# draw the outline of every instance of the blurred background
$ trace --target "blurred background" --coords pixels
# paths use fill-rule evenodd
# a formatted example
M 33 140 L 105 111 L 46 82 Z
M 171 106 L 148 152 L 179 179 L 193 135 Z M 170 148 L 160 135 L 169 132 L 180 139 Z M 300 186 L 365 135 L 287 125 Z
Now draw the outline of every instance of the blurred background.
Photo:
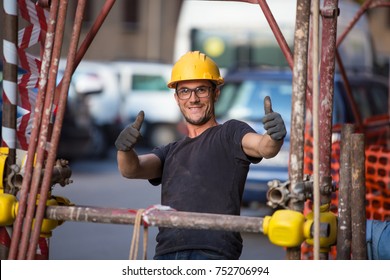
M 235 69 L 245 66 L 273 66 L 280 69 L 287 67 L 287 63 L 261 10 L 259 5 L 229 1 L 173 0 L 117 0 L 74 74 L 69 90 L 67 108 L 57 157 L 70 160 L 74 183 L 65 188 L 56 188 L 53 194 L 65 196 L 78 205 L 89 205 L 105 207 L 143 208 L 159 203 L 160 189 L 151 187 L 147 182 L 137 180 L 131 181 L 123 179 L 117 171 L 114 142 L 119 132 L 134 119 L 140 110 L 145 110 L 145 121 L 141 131 L 143 139 L 139 146 L 141 154 L 155 146 L 168 143 L 185 135 L 184 123 L 171 91 L 166 87 L 173 63 L 188 50 L 202 50 L 219 64 L 224 75 Z M 132 226 L 100 225 L 67 222 L 54 231 L 51 241 L 51 259 L 127 259 Z M 369 8 L 340 46 L 340 51 L 348 71 L 368 73 L 389 78 L 390 43 L 390 8 Z M 286 39 L 289 46 L 293 50 L 296 2 L 292 0 L 268 0 L 268 4 Z M 271 245 L 263 236 L 246 234 L 244 238 L 244 248 L 243 259 L 280 259 L 284 257 L 284 250 Z M 364 1 L 339 0 L 338 34 L 347 27 Z M 66 26 L 58 82 L 61 78 L 66 66 L 66 57 L 71 36 L 77 1 L 69 1 Z M 80 40 L 83 40 L 103 7 L 105 0 L 88 0 Z M 242 215 L 263 216 L 271 210 L 263 204 L 256 203 L 255 212 L 251 212 L 252 207 L 243 207 Z M 149 240 L 149 256 L 153 255 L 155 241 L 152 235 Z M 288 149 L 285 152 L 283 175 L 279 178 L 286 178 Z M 29 51 L 39 57 L 40 49 L 33 47 Z M 4 24 L 0 24 L 0 35 L 4 32 Z M 257 177 L 249 183 L 259 185 Z M 259 202 L 257 195 L 249 202 Z M 261 200 L 265 200 L 265 192 L 263 188 Z M 0 48 L 3 49 L 3 40 L 0 40 Z M 27 24 L 21 20 L 19 26 Z M 228 107 L 219 109 L 227 112 Z M 3 77 L 0 71 L 0 84 Z M 154 228 L 150 233 L 155 236 Z M 245 86 L 243 92 L 249 92 Z M 0 5 L 3 10 L 3 0 Z
M 170 76 L 171 65 L 182 55 L 189 50 L 200 50 L 214 59 L 221 68 L 223 74 L 232 69 L 244 66 L 265 66 L 288 67 L 287 62 L 279 46 L 259 5 L 235 1 L 169 0 L 116 0 L 116 1 L 76 71 L 69 92 L 68 107 L 58 156 L 73 159 L 84 157 L 104 158 L 120 130 L 134 119 L 140 109 L 147 113 L 143 128 L 144 144 L 150 146 L 160 145 L 181 137 L 185 132 L 180 114 L 174 103 L 172 94 L 165 86 Z M 390 50 L 390 8 L 369 8 L 359 20 L 340 46 L 339 50 L 347 70 L 370 72 L 388 77 Z M 293 50 L 296 5 L 296 1 L 272 0 L 268 4 L 291 50 Z M 338 34 L 342 33 L 355 16 L 363 1 L 339 0 Z M 87 0 L 80 39 L 81 43 L 104 6 L 105 0 Z M 63 74 L 77 5 L 77 1 L 69 1 L 59 77 Z M 38 57 L 40 50 L 36 45 L 27 50 Z M 21 19 L 18 24 L 22 26 L 26 23 Z M 0 31 L 3 35 L 3 24 L 0 24 Z M 4 41 L 0 40 L 1 49 Z

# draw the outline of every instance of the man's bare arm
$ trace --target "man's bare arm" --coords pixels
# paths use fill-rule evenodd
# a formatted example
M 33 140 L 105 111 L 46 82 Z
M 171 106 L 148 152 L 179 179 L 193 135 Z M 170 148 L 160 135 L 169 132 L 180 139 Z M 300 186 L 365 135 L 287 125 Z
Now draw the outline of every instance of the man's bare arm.
M 133 149 L 125 152 L 123 151 L 118 151 L 117 154 L 118 169 L 122 175 L 127 178 L 138 179 L 152 179 L 161 177 L 162 172 L 161 161 L 156 155 L 152 154 L 137 155 L 137 154 Z

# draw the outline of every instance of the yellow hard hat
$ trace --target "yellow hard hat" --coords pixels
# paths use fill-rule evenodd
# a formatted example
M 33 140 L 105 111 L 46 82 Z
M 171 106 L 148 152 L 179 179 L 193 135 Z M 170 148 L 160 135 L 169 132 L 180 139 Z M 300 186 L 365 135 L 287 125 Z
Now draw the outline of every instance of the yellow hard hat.
M 206 55 L 198 51 L 193 51 L 187 53 L 180 58 L 174 65 L 172 70 L 171 79 L 167 86 L 170 88 L 175 88 L 177 83 L 181 81 L 196 80 L 209 80 L 213 81 L 217 85 L 221 85 L 224 83 L 224 79 L 221 77 L 219 69 L 216 63 L 210 58 Z

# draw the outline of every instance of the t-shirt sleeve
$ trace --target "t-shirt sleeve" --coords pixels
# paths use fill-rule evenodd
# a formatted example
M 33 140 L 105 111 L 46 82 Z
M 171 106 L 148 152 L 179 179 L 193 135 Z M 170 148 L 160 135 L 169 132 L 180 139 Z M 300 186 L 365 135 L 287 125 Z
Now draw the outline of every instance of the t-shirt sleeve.
M 256 133 L 256 131 L 250 126 L 246 123 L 241 121 L 235 120 L 231 120 L 229 126 L 231 127 L 228 129 L 232 129 L 234 130 L 233 135 L 233 140 L 235 144 L 239 145 L 242 152 L 248 160 L 252 163 L 259 163 L 262 159 L 262 157 L 258 158 L 247 156 L 244 152 L 242 148 L 242 140 L 244 136 L 248 133 Z
M 163 167 L 164 165 L 165 159 L 168 148 L 167 146 L 162 146 L 158 147 L 155 147 L 151 152 L 151 153 L 156 155 L 160 160 L 162 164 Z M 154 185 L 152 186 L 157 186 L 161 184 L 161 182 L 162 178 L 160 176 L 159 178 L 155 178 L 151 179 L 148 180 L 150 184 Z

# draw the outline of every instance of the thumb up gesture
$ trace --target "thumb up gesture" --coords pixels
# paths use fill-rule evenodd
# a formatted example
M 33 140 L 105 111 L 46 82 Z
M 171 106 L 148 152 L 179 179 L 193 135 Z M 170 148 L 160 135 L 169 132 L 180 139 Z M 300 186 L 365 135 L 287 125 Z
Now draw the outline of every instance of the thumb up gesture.
M 132 149 L 139 140 L 141 138 L 140 129 L 142 125 L 144 118 L 144 112 L 140 111 L 136 118 L 135 122 L 127 126 L 119 135 L 115 142 L 115 145 L 118 151 L 128 151 Z
M 263 126 L 267 133 L 274 141 L 278 141 L 283 140 L 286 135 L 287 131 L 283 120 L 280 114 L 276 112 L 274 112 L 273 113 L 271 100 L 269 96 L 264 97 L 264 107 L 265 115 L 262 120 Z

